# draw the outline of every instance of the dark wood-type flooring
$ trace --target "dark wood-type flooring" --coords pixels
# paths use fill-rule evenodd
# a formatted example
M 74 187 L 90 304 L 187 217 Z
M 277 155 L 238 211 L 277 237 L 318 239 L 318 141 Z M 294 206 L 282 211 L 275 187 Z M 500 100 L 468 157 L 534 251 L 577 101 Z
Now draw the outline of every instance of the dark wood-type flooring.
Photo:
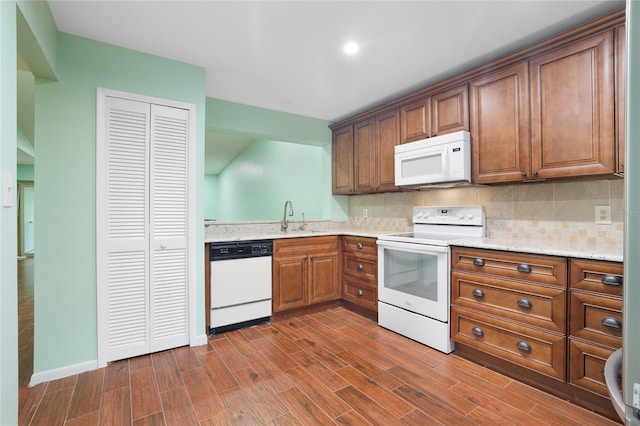
M 307 425 L 311 424 L 392 425 L 617 425 L 607 419 L 452 354 L 445 355 L 379 327 L 376 323 L 340 307 L 281 321 L 228 332 L 212 337 L 207 345 L 193 348 L 185 347 L 112 363 L 105 368 L 42 384 L 29 388 L 27 384 L 32 373 L 33 321 L 33 259 L 20 261 L 19 272 L 20 326 L 20 425 L 235 425 Z

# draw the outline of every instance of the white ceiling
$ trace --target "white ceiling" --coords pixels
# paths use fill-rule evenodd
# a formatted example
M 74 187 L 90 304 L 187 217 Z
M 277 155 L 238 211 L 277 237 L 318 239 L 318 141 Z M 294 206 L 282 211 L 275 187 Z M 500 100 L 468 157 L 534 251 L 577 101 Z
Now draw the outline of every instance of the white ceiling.
M 60 31 L 147 53 L 206 67 L 206 96 L 214 98 L 331 121 L 335 121 L 489 60 L 609 11 L 624 7 L 624 0 L 504 1 L 157 1 L 83 1 L 49 0 L 51 11 Z M 348 40 L 357 40 L 361 45 L 360 53 L 352 58 L 343 54 L 342 45 Z

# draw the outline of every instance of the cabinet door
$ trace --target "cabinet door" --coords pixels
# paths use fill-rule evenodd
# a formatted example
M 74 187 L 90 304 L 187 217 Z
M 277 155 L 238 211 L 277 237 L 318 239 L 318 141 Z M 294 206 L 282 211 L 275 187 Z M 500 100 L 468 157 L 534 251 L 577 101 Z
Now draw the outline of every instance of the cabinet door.
M 534 178 L 547 178 L 612 174 L 614 170 L 614 117 L 613 32 L 609 31 L 585 39 L 530 60 L 532 117 L 532 173 Z
M 318 254 L 310 254 L 308 261 L 309 263 L 309 304 L 340 299 L 341 295 L 340 282 L 340 274 L 338 256 L 337 252 L 332 253 Z
M 376 171 L 376 191 L 380 192 L 397 190 L 395 183 L 395 168 L 394 164 L 395 146 L 399 144 L 400 135 L 399 126 L 399 111 L 396 109 L 376 116 L 374 120 L 375 125 L 376 157 L 375 169 Z
M 375 154 L 374 131 L 373 121 L 369 119 L 354 125 L 354 175 L 355 179 L 354 188 L 354 193 L 369 193 L 374 192 L 375 186 L 375 164 L 376 158 Z
M 616 80 L 616 142 L 617 150 L 616 173 L 624 173 L 625 135 L 625 127 L 626 123 L 625 116 L 626 80 L 626 33 L 625 26 L 623 25 L 616 29 L 616 72 L 615 76 Z
M 486 183 L 520 181 L 529 177 L 530 171 L 529 93 L 528 80 L 528 63 L 524 62 L 489 74 L 470 82 L 470 110 L 473 183 Z
M 333 194 L 349 194 L 353 193 L 354 183 L 354 177 L 353 173 L 354 165 L 353 127 L 349 125 L 333 131 L 332 146 L 332 170 Z
M 280 258 L 273 258 L 273 311 L 278 312 L 300 307 L 307 305 L 308 298 L 306 289 L 307 287 L 307 261 L 308 255 L 302 255 Z
M 400 129 L 401 127 L 400 143 L 406 143 L 427 138 L 431 136 L 431 98 L 427 97 L 400 107 Z
M 451 89 L 441 93 L 431 96 L 431 136 L 435 136 L 463 130 L 469 130 L 469 112 L 468 89 L 466 84 L 463 86 Z

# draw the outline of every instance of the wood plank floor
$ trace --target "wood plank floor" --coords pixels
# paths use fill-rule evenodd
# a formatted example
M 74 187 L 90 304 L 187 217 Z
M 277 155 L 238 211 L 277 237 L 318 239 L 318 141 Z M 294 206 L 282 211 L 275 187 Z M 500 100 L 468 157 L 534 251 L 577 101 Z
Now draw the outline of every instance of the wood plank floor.
M 619 424 L 451 354 L 445 355 L 382 328 L 375 323 L 343 308 L 339 307 L 300 317 L 228 332 L 212 337 L 207 345 L 193 348 L 184 347 L 109 364 L 106 368 L 30 387 L 26 385 L 31 374 L 28 350 L 30 345 L 28 320 L 20 319 L 20 425 L 306 425 L 310 424 L 385 425 L 612 425 Z M 20 315 L 29 316 L 28 301 Z M 24 264 L 18 270 L 28 269 Z

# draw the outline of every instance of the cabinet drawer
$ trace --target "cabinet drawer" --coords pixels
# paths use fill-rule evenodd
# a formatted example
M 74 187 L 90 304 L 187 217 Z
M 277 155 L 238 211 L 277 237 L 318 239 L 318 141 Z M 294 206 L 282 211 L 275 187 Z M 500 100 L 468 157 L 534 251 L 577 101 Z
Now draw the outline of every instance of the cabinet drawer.
M 373 257 L 367 257 L 363 256 L 357 257 L 346 253 L 343 258 L 343 268 L 344 273 L 358 279 L 371 281 L 370 282 L 377 285 L 377 258 Z
M 343 248 L 343 252 L 348 253 L 356 253 L 377 256 L 377 247 L 375 238 L 358 237 L 350 236 L 343 236 L 343 242 L 342 240 Z
M 371 310 L 377 311 L 377 305 L 378 301 L 377 292 L 377 287 L 367 282 L 354 279 L 347 277 L 343 277 L 343 299 L 359 305 Z
M 477 249 L 459 248 L 453 247 L 451 257 L 451 269 L 472 272 L 525 281 L 566 287 L 567 279 L 567 263 L 565 258 L 542 255 L 536 255 L 512 252 Z
M 287 256 L 298 255 L 304 253 L 309 254 L 313 253 L 336 252 L 338 249 L 338 236 L 323 236 L 321 237 L 313 237 L 293 238 L 277 239 L 273 241 L 273 256 Z
M 604 369 L 607 358 L 614 352 L 614 349 L 595 345 L 575 339 L 569 339 L 569 382 L 575 385 L 606 397 L 609 396 L 604 374 Z
M 572 291 L 570 297 L 570 335 L 608 346 L 617 348 L 621 346 L 622 332 L 622 307 L 623 303 L 621 299 L 601 296 L 594 294 L 584 293 Z
M 479 275 L 460 272 L 452 272 L 452 304 L 485 312 L 491 314 L 564 334 L 566 318 L 565 310 L 566 290 L 556 287 L 535 286 L 531 284 Z
M 570 286 L 571 288 L 597 292 L 609 295 L 622 297 L 623 291 L 623 264 L 615 262 L 596 261 L 576 259 L 570 260 Z
M 565 337 L 562 335 L 550 333 L 516 324 L 508 321 L 459 308 L 452 307 L 452 338 L 458 342 L 556 379 L 564 381 L 565 377 Z

